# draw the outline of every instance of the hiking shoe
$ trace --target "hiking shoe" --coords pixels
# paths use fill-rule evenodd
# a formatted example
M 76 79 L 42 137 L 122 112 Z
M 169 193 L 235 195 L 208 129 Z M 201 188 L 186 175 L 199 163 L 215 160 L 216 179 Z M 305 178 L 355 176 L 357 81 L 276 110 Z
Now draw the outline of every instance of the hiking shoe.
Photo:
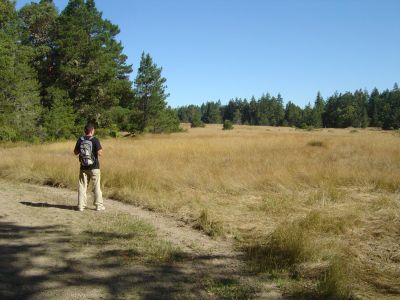
M 103 206 L 98 206 L 96 209 L 96 211 L 104 211 L 105 209 L 105 207 Z

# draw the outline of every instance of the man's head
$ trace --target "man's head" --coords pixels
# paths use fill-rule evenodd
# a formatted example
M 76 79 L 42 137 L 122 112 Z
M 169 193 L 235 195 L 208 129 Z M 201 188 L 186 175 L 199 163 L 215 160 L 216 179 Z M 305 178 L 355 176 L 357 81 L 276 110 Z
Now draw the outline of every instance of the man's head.
M 93 135 L 94 133 L 94 125 L 92 123 L 88 123 L 85 127 L 84 130 L 85 134 L 89 136 L 89 135 Z

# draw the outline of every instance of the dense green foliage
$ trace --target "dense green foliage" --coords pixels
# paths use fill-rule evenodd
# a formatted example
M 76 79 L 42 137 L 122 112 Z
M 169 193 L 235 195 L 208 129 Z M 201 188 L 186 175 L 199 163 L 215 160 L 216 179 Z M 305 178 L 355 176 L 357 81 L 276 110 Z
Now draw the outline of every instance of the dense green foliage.
M 135 100 L 133 107 L 132 124 L 134 124 L 133 131 L 143 132 L 147 129 L 155 133 L 169 131 L 179 131 L 179 121 L 173 110 L 167 107 L 166 99 L 168 95 L 165 91 L 166 86 L 165 85 L 166 79 L 161 76 L 162 68 L 158 68 L 156 64 L 154 64 L 149 54 L 142 53 L 140 64 L 135 82 Z
M 30 47 L 20 43 L 21 30 L 20 21 L 17 16 L 13 2 L 7 1 L 1 1 L 0 4 L 0 140 L 13 141 L 19 138 L 30 140 L 36 135 L 36 123 L 40 115 L 40 111 L 39 84 L 34 70 L 29 64 L 35 55 L 34 50 Z
M 225 120 L 223 124 L 223 130 L 231 130 L 233 129 L 233 125 L 232 121 L 228 120 Z
M 225 105 L 221 105 L 221 101 L 213 102 L 208 102 L 200 106 L 192 105 L 180 107 L 176 109 L 179 119 L 183 122 L 192 122 L 194 116 L 199 116 L 204 123 L 221 123 L 225 120 L 229 120 L 235 124 L 285 126 L 304 128 L 315 128 L 328 127 L 335 128 L 358 127 L 363 128 L 369 126 L 387 129 L 400 129 L 400 91 L 396 83 L 392 90 L 386 90 L 380 93 L 376 88 L 370 94 L 366 91 L 358 90 L 354 92 L 336 93 L 324 100 L 318 91 L 314 105 L 309 104 L 302 108 L 289 101 L 284 108 L 282 96 L 273 97 L 267 94 L 258 99 L 253 97 L 249 100 L 237 98 L 231 100 Z
M 190 105 L 186 107 L 181 109 L 176 110 L 179 118 L 181 122 L 191 123 L 191 127 L 193 128 L 198 127 L 204 127 L 205 125 L 203 121 L 202 120 L 202 112 L 200 108 L 200 107 L 194 105 Z
M 95 122 L 102 132 L 112 132 L 123 130 L 161 132 L 171 132 L 179 129 L 179 120 L 174 111 L 167 107 L 165 87 L 166 78 L 161 77 L 161 69 L 154 64 L 149 54 L 143 54 L 141 63 L 134 88 L 128 76 L 132 73 L 132 67 L 126 63 L 127 57 L 123 53 L 123 47 L 116 37 L 119 32 L 118 26 L 103 18 L 101 13 L 96 8 L 94 0 L 70 0 L 64 10 L 59 14 L 52 0 L 42 0 L 28 4 L 17 11 L 13 0 L 0 0 L 0 141 L 12 141 L 21 140 L 40 141 L 70 138 L 80 134 L 83 126 L 87 121 Z

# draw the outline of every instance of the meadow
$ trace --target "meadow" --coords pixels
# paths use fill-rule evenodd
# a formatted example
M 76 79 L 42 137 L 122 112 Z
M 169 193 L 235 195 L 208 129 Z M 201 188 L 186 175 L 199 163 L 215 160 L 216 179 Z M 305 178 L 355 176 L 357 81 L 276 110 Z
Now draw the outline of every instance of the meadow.
M 243 251 L 246 270 L 274 280 L 287 294 L 298 299 L 318 298 L 345 299 L 397 299 L 400 295 L 400 156 L 400 136 L 398 132 L 369 129 L 326 129 L 306 131 L 286 128 L 235 126 L 234 130 L 223 131 L 221 125 L 209 125 L 205 128 L 190 128 L 184 124 L 186 132 L 167 135 L 149 135 L 102 140 L 104 152 L 101 162 L 103 192 L 108 197 L 165 213 L 181 220 L 217 239 L 234 239 L 237 248 Z M 79 164 L 72 152 L 75 142 L 67 141 L 40 145 L 3 145 L 0 149 L 0 177 L 9 179 L 76 189 Z

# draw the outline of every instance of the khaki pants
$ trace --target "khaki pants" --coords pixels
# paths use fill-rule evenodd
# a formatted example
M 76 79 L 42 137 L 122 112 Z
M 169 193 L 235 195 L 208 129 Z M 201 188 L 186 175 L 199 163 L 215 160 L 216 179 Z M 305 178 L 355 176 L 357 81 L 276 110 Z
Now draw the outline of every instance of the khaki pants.
M 92 170 L 80 170 L 79 180 L 78 201 L 78 208 L 81 209 L 85 208 L 87 204 L 87 187 L 91 179 L 93 182 L 94 204 L 97 207 L 102 207 L 103 203 L 102 194 L 100 184 L 100 178 L 101 176 L 100 169 L 94 169 Z

